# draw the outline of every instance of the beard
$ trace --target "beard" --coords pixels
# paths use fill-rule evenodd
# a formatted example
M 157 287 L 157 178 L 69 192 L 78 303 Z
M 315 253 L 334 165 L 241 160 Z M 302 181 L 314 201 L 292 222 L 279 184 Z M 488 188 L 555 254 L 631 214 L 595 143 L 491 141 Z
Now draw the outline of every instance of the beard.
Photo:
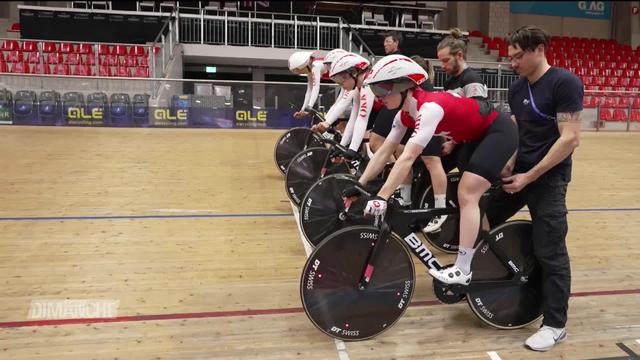
M 453 60 L 453 64 L 451 68 L 452 71 L 450 75 L 456 75 L 460 71 L 461 67 L 457 59 L 454 58 Z

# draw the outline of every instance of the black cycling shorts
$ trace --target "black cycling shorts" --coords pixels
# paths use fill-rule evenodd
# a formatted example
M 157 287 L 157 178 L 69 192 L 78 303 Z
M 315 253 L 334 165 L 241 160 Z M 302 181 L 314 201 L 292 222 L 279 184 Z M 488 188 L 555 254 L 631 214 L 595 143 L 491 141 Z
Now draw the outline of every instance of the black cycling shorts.
M 479 140 L 473 142 L 465 143 L 463 147 L 463 153 L 460 157 L 459 168 L 464 171 L 468 171 L 480 176 L 493 183 L 500 179 L 500 174 L 506 164 L 518 147 L 518 131 L 516 126 L 507 114 L 501 113 L 493 122 Z

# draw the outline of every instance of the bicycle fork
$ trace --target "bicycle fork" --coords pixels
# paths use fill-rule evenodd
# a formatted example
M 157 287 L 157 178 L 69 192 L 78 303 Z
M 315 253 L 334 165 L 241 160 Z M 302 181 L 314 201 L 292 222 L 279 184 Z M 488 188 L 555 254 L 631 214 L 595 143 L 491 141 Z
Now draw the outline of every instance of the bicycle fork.
M 365 290 L 368 286 L 375 270 L 375 266 L 378 255 L 382 250 L 384 246 L 385 241 L 390 235 L 390 229 L 386 222 L 383 222 L 381 226 L 380 231 L 378 237 L 375 241 L 367 259 L 365 267 L 358 285 L 358 290 Z M 376 223 L 382 221 L 381 216 L 376 216 Z

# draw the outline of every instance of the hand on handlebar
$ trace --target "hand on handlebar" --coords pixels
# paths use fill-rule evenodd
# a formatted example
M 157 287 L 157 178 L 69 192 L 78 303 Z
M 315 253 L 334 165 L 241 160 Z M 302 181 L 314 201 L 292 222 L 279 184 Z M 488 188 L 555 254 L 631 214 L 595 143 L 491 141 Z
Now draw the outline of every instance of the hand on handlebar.
M 369 200 L 364 211 L 365 216 L 369 215 L 374 216 L 381 216 L 385 214 L 387 207 L 387 201 L 381 197 L 377 195 L 370 200 Z
M 317 133 L 322 133 L 326 131 L 330 126 L 330 125 L 328 122 L 324 121 L 322 122 L 321 122 L 312 126 L 311 129 L 313 131 Z
M 298 111 L 300 112 L 296 112 L 293 114 L 294 118 L 298 119 L 303 118 L 309 115 L 309 113 L 305 111 Z

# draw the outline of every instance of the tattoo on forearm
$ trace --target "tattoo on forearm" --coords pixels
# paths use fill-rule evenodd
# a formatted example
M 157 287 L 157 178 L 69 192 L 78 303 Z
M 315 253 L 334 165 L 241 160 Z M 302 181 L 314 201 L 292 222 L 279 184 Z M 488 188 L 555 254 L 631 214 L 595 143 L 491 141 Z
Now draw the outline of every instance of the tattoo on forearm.
M 571 122 L 579 122 L 580 120 L 581 111 L 576 111 L 578 112 L 572 112 L 558 113 L 557 115 L 557 119 L 558 123 Z

